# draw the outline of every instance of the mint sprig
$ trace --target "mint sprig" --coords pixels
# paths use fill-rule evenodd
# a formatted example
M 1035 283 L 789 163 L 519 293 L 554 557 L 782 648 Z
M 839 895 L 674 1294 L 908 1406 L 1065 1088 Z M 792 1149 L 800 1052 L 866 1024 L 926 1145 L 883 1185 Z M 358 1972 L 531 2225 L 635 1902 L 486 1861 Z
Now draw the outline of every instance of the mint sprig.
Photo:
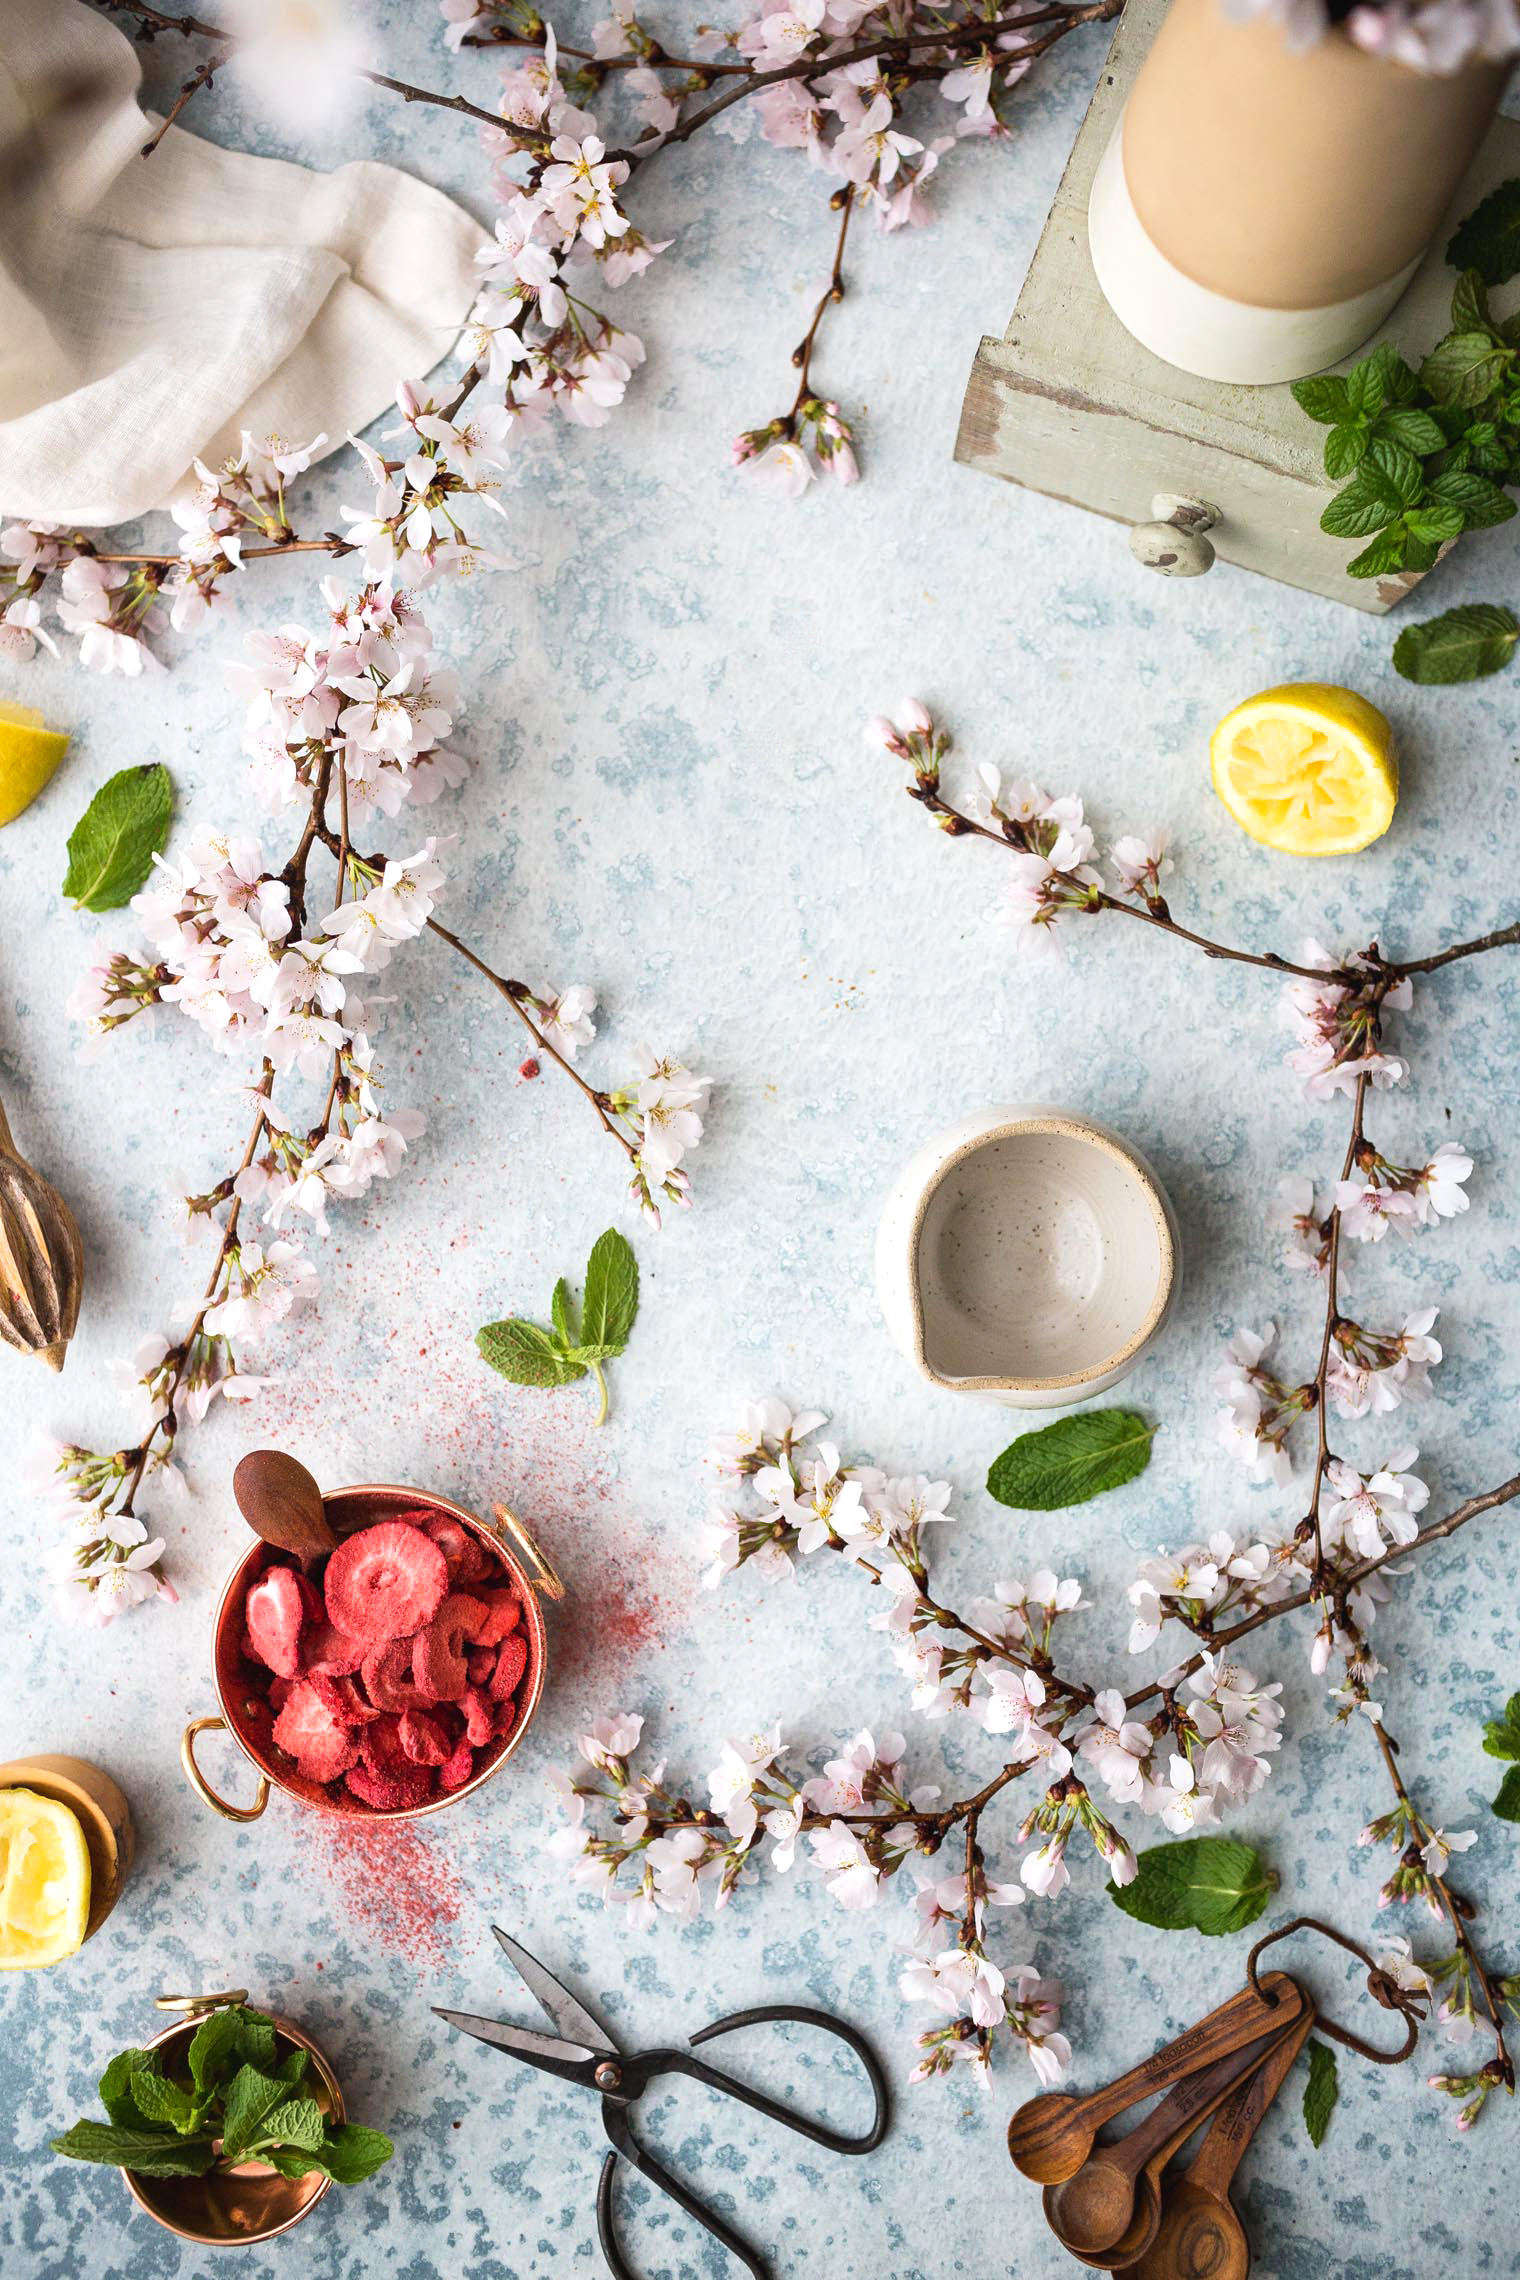
M 160 763 L 120 770 L 100 788 L 67 839 L 69 861 L 61 892 L 77 907 L 99 913 L 123 906 L 144 885 L 152 869 L 153 858 L 164 846 L 172 819 L 174 794 L 169 771 Z
M 1252 1847 L 1232 1838 L 1205 1836 L 1152 1846 L 1137 1854 L 1137 1874 L 1126 1887 L 1111 1883 L 1107 1888 L 1110 1899 L 1128 1916 L 1159 1929 L 1194 1929 L 1211 1938 L 1244 1929 L 1264 1911 L 1276 1882 Z
M 394 2146 L 383 2133 L 352 2124 L 331 2124 L 314 2097 L 301 2094 L 308 2054 L 296 2045 L 281 2056 L 275 2023 L 266 2014 L 240 2006 L 225 2006 L 200 2021 L 186 2054 L 187 2074 L 166 2073 L 157 2050 L 128 2049 L 110 2061 L 98 2087 L 109 2121 L 82 2120 L 52 2142 L 52 2150 L 66 2157 L 125 2168 L 145 2176 L 202 2176 L 217 2167 L 258 2159 L 293 2177 L 319 2168 L 340 2183 L 360 2182 L 390 2157 Z
M 1344 374 L 1316 375 L 1293 384 L 1293 395 L 1307 416 L 1328 429 L 1323 455 L 1326 474 L 1342 487 L 1321 512 L 1321 526 L 1328 534 L 1367 541 L 1345 566 L 1355 577 L 1394 577 L 1430 569 L 1443 549 L 1465 532 L 1505 521 L 1517 511 L 1504 486 L 1520 480 L 1520 321 L 1494 319 L 1485 285 L 1496 280 L 1481 263 L 1464 264 L 1453 293 L 1450 329 L 1415 369 L 1386 341 Z M 1460 230 L 1449 249 L 1456 259 L 1464 241 Z
M 602 1363 L 623 1353 L 638 1312 L 639 1276 L 636 1256 L 624 1235 L 610 1228 L 595 1241 L 586 1265 L 579 1326 L 569 1285 L 563 1277 L 555 1283 L 550 1302 L 551 1328 L 515 1316 L 484 1326 L 476 1332 L 476 1346 L 488 1364 L 514 1383 L 549 1388 L 570 1384 L 590 1373 L 597 1382 L 601 1399 L 594 1423 L 603 1425 L 609 1413 L 609 1393 Z
M 1038 1430 L 1021 1435 L 992 1462 L 987 1481 L 988 1492 L 998 1501 L 1017 1510 L 1053 1511 L 1079 1504 L 1131 1481 L 1147 1468 L 1156 1427 L 1132 1410 L 1112 1409 L 1074 1413 Z

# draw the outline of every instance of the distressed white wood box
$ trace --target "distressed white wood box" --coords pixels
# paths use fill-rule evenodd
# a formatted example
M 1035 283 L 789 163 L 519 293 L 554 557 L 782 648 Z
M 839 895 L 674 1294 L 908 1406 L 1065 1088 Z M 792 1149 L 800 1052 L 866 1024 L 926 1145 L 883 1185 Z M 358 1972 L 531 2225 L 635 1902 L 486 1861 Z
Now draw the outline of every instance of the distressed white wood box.
M 1209 535 L 1221 559 L 1366 611 L 1387 612 L 1420 582 L 1417 573 L 1365 581 L 1347 577 L 1343 566 L 1358 545 L 1321 532 L 1318 519 L 1331 492 L 1321 459 L 1324 431 L 1301 414 L 1286 384 L 1248 389 L 1194 378 L 1155 358 L 1122 327 L 1099 291 L 1087 248 L 1087 203 L 1093 177 L 1167 0 L 1129 0 L 1006 333 L 982 340 L 963 405 L 955 456 L 961 463 L 1130 525 L 1150 521 L 1153 494 L 1173 493 L 1213 503 L 1222 516 Z M 1379 335 L 1399 342 L 1414 363 L 1448 328 L 1453 275 L 1443 255 L 1452 227 L 1497 183 L 1520 172 L 1520 122 L 1497 119 L 1424 263 Z

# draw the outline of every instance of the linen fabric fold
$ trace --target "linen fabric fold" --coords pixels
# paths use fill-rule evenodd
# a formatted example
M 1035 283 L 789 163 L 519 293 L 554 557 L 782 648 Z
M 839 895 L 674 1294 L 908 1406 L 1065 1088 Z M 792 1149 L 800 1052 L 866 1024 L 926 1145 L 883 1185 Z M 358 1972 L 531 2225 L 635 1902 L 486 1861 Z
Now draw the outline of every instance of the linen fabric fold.
M 384 410 L 399 378 L 420 378 L 453 347 L 473 299 L 482 226 L 444 194 L 390 166 L 358 161 L 328 173 L 222 148 L 172 126 L 150 158 L 140 155 L 159 119 L 139 105 L 140 66 L 131 40 L 80 0 L 0 0 L 0 511 L 66 525 L 110 526 L 166 504 L 200 457 L 213 467 L 247 431 L 302 446 L 324 430 L 329 451 Z

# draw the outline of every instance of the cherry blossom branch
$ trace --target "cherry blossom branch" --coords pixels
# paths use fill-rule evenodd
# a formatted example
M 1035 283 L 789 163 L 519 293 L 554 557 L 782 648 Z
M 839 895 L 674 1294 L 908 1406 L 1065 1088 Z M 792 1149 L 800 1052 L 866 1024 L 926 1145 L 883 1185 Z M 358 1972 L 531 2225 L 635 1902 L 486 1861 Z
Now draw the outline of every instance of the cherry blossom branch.
M 798 386 L 790 413 L 794 421 L 811 392 L 811 361 L 821 322 L 827 310 L 845 298 L 843 262 L 847 237 L 855 200 L 853 188 L 849 186 L 830 195 L 829 209 L 840 213 L 840 221 L 829 281 L 817 304 L 803 340 L 793 352 L 791 361 L 799 372 Z
M 1114 20 L 1122 11 L 1125 0 L 1090 0 L 1087 6 L 1042 9 L 1033 15 L 1017 12 L 972 25 L 951 26 L 914 34 L 877 35 L 831 52 L 825 48 L 768 70 L 749 70 L 745 84 L 733 86 L 653 141 L 612 152 L 612 158 L 632 165 L 666 147 L 683 143 L 737 103 L 765 89 L 843 69 L 857 63 L 908 56 L 923 49 L 958 53 L 967 48 L 992 47 L 1000 34 L 1022 31 L 1033 24 L 1052 23 L 1046 37 L 1007 57 L 1007 61 L 1035 60 L 1069 32 L 1089 23 Z

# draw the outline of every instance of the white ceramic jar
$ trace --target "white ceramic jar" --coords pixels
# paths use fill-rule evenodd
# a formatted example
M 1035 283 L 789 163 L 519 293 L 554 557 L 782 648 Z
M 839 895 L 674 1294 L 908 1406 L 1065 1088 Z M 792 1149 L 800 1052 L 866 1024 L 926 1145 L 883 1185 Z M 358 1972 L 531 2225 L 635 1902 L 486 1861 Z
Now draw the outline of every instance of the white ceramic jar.
M 875 1268 L 881 1305 L 894 1340 L 930 1383 L 1024 1409 L 1070 1406 L 1111 1386 L 1132 1368 L 1167 1320 L 1180 1283 L 1180 1243 L 1169 1199 L 1143 1156 L 1102 1124 L 1053 1106 L 1025 1105 L 990 1109 L 949 1127 L 916 1151 L 891 1191 L 878 1231 Z

